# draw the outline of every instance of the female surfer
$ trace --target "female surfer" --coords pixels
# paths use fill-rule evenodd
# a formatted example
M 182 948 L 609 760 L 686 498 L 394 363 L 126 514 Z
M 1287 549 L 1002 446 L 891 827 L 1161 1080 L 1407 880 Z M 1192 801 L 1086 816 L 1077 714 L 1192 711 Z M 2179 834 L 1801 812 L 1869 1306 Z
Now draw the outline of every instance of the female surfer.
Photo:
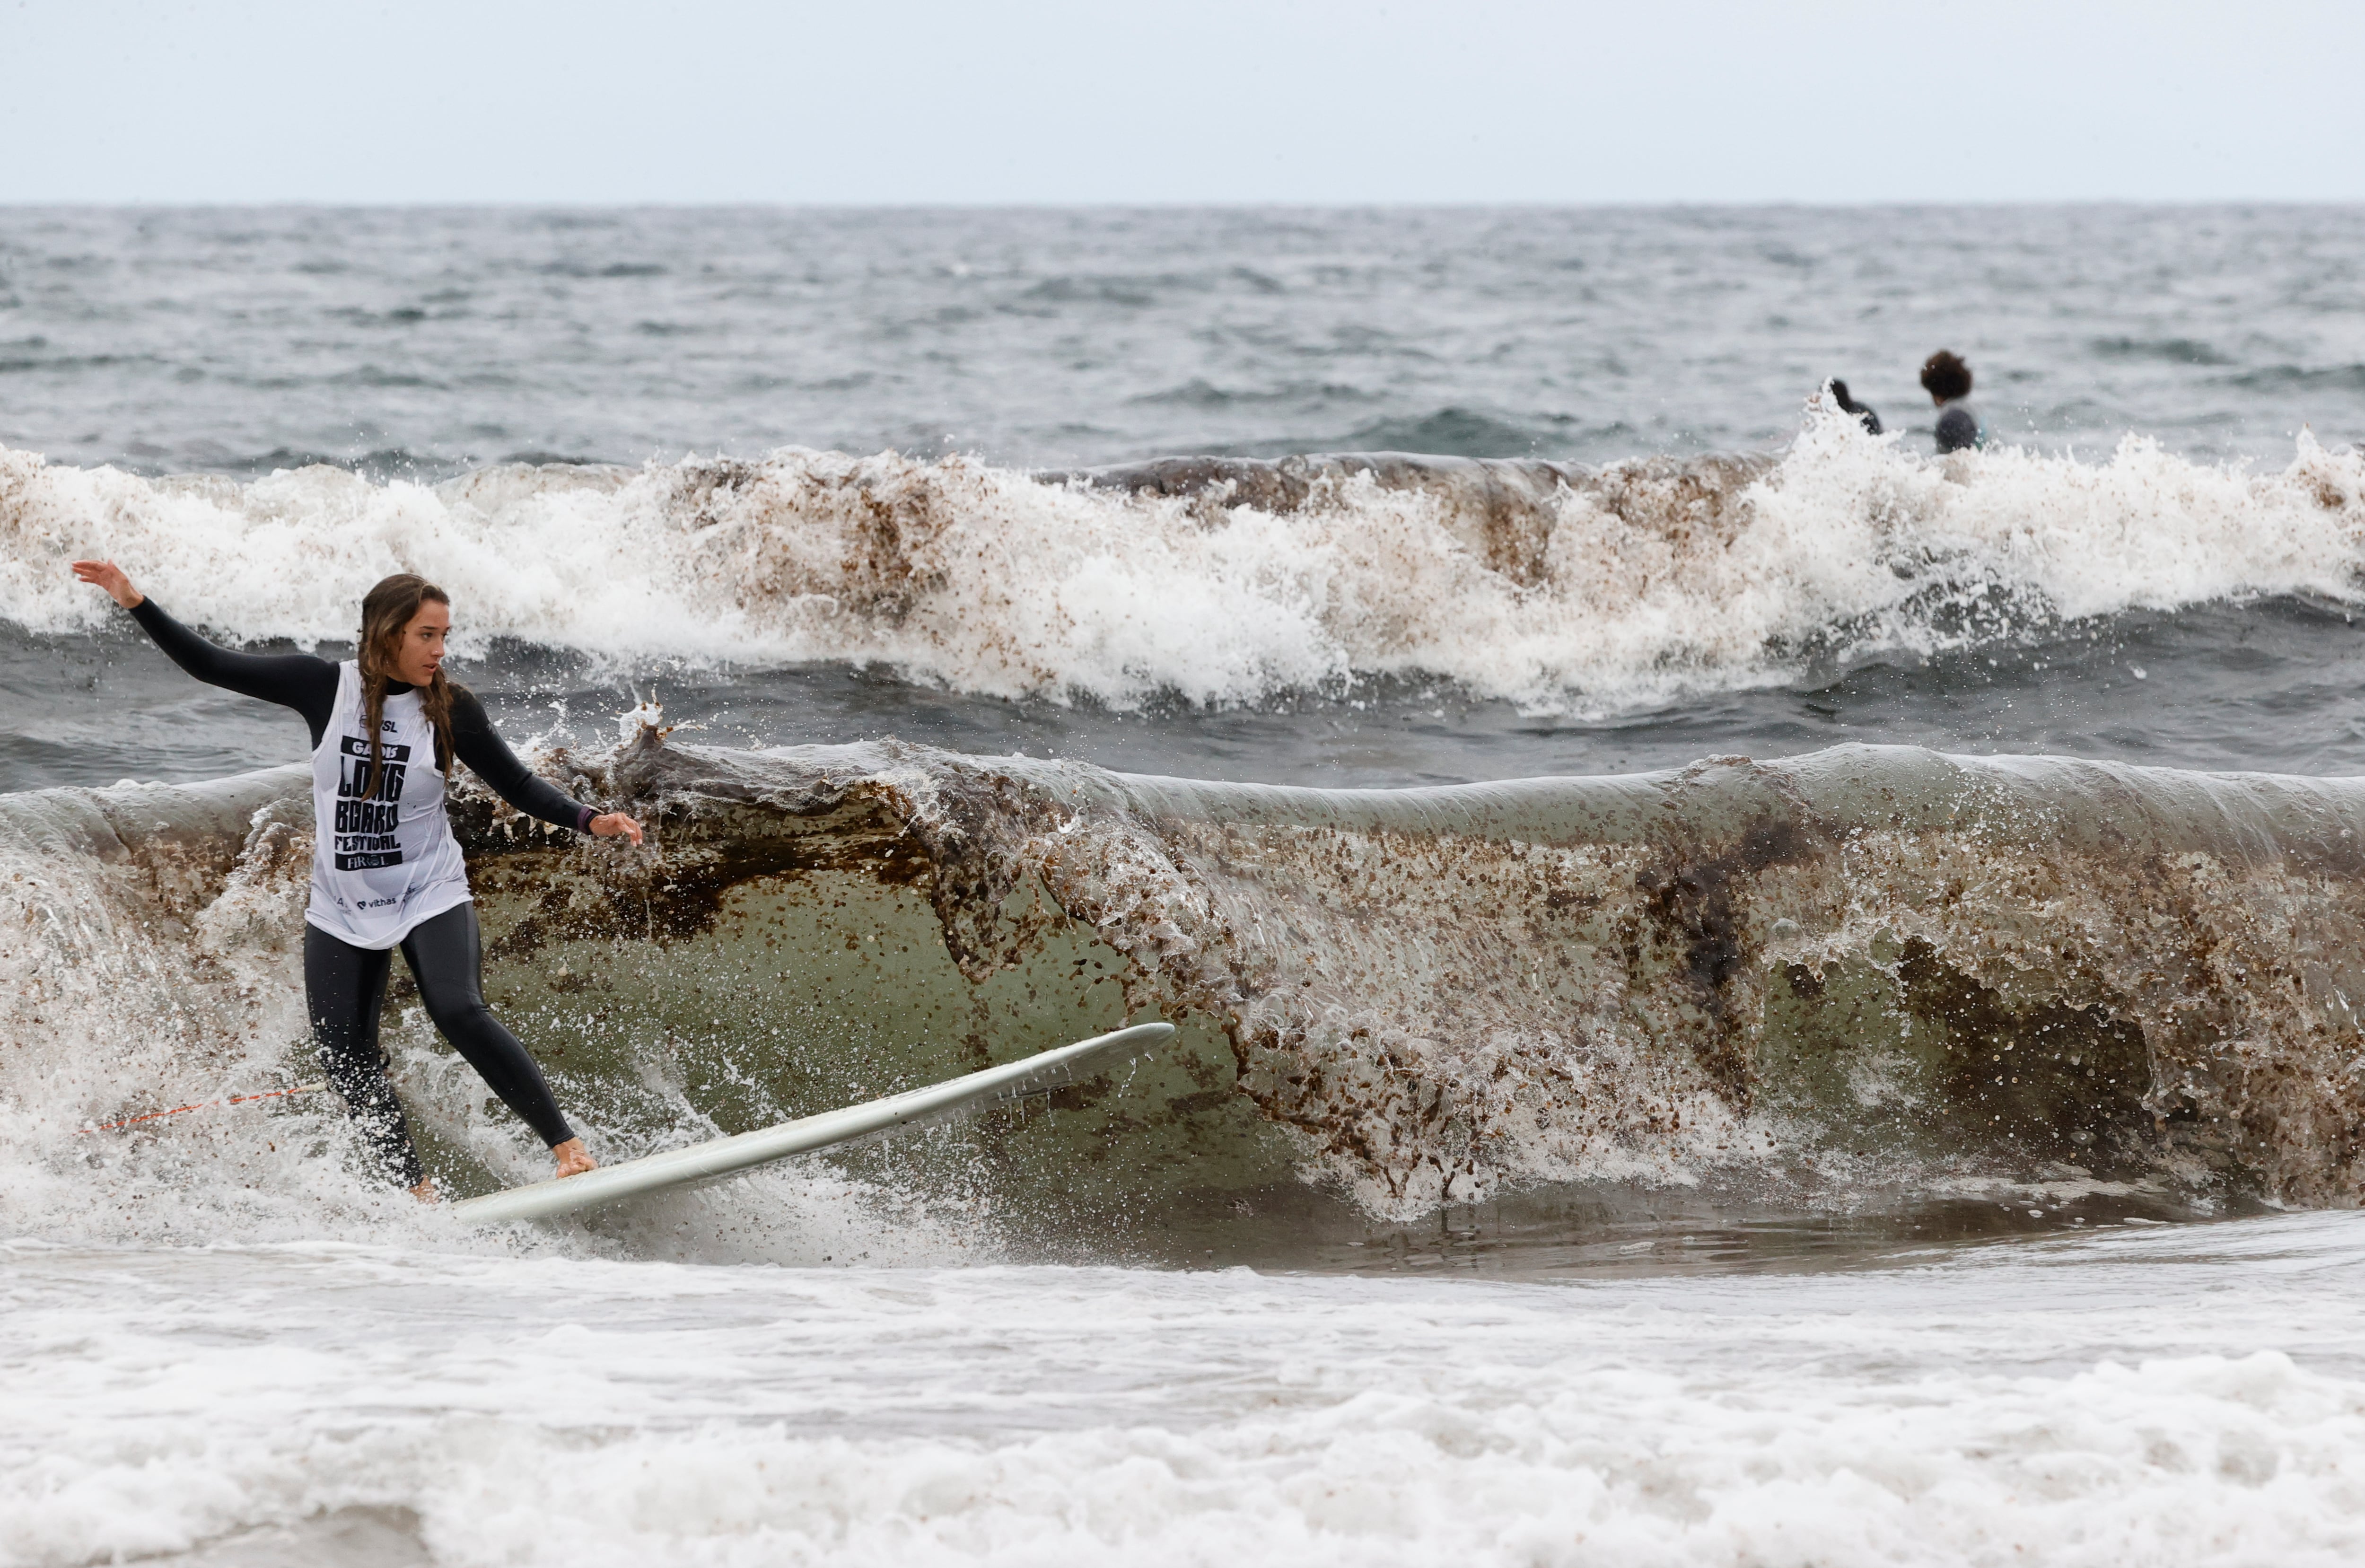
M 326 1075 L 385 1170 L 423 1201 L 434 1201 L 378 1045 L 378 1018 L 394 948 L 400 946 L 432 1023 L 504 1102 L 550 1146 L 561 1178 L 593 1170 L 595 1162 L 567 1124 L 534 1060 L 481 1000 L 481 937 L 462 854 L 446 818 L 446 783 L 455 756 L 520 812 L 582 833 L 642 842 L 643 827 L 630 815 L 581 806 L 531 772 L 496 734 L 478 699 L 442 672 L 452 616 L 446 593 L 415 574 L 388 576 L 364 596 L 356 659 L 334 663 L 307 654 L 260 655 L 224 650 L 186 629 L 140 592 L 112 561 L 75 561 L 76 577 L 105 589 L 184 670 L 206 682 L 295 709 L 310 726 L 316 834 L 303 957 L 308 1016 Z

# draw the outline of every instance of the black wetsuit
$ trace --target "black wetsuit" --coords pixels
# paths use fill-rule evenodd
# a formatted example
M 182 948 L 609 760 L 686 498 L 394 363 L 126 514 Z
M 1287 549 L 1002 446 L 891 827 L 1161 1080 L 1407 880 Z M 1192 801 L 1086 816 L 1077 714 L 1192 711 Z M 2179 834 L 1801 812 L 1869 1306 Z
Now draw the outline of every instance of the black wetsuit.
M 388 1081 L 377 1031 L 392 952 L 354 946 L 307 923 L 304 959 L 308 1010 L 324 1071 L 385 1170 L 406 1186 L 416 1185 L 423 1174 L 401 1107 Z M 480 996 L 481 941 L 474 904 L 464 903 L 418 924 L 399 944 L 433 1025 L 508 1105 L 552 1147 L 574 1136 L 531 1054 L 490 1013 Z M 316 750 L 331 718 L 339 686 L 339 666 L 311 655 L 252 655 L 211 644 L 145 599 L 130 613 L 181 668 L 208 684 L 289 707 L 305 717 Z M 450 714 L 455 756 L 519 812 L 584 832 L 595 813 L 532 772 L 496 734 L 479 700 L 455 688 Z M 389 695 L 411 689 L 394 681 Z
M 1982 447 L 1985 443 L 1985 430 L 1978 417 L 1967 402 L 1957 399 L 1945 405 L 1939 409 L 1935 430 L 1936 451 L 1941 454 Z

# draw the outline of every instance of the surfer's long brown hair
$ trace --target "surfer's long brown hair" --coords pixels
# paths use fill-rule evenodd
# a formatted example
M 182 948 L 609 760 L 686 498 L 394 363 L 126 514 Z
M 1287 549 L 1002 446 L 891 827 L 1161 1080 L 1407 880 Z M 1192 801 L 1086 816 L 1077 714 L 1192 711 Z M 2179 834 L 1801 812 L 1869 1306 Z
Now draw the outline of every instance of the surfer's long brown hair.
M 370 745 L 369 766 L 361 792 L 365 799 L 375 792 L 382 764 L 382 714 L 395 660 L 403 634 L 424 601 L 451 605 L 448 594 L 415 573 L 399 573 L 382 579 L 364 597 L 357 650 L 364 720 Z M 430 684 L 420 689 L 422 711 L 433 727 L 437 767 L 449 775 L 453 755 L 451 711 L 456 689 L 439 668 Z

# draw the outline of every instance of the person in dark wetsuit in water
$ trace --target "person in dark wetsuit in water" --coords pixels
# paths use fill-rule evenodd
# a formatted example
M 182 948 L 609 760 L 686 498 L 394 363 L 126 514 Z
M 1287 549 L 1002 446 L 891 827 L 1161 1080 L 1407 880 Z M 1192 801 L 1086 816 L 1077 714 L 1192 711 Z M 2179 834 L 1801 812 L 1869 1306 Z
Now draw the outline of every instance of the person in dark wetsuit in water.
M 1869 434 L 1877 435 L 1883 433 L 1883 426 L 1876 410 L 1853 399 L 1845 382 L 1835 377 L 1828 380 L 1827 385 L 1834 400 L 1843 411 L 1855 416 Z
M 1942 350 L 1931 355 L 1922 367 L 1920 379 L 1939 410 L 1935 434 L 1936 449 L 1940 454 L 1984 447 L 1988 436 L 1982 422 L 1967 401 L 1972 386 L 1972 374 L 1966 362 L 1949 351 Z
M 382 579 L 364 599 L 357 659 L 338 664 L 308 655 L 256 655 L 222 649 L 188 630 L 140 593 L 111 561 L 75 561 L 73 573 L 114 597 L 177 665 L 202 681 L 295 709 L 310 729 L 314 768 L 315 851 L 303 957 L 309 1022 L 326 1076 L 386 1171 L 424 1202 L 435 1199 L 387 1072 L 377 1028 L 394 947 L 401 948 L 431 1020 L 490 1087 L 553 1150 L 559 1177 L 592 1170 L 595 1163 L 566 1120 L 534 1059 L 481 999 L 481 938 L 462 856 L 446 817 L 446 782 L 454 759 L 465 763 L 517 811 L 581 833 L 642 842 L 642 826 L 631 816 L 578 804 L 531 772 L 496 734 L 480 701 L 441 670 L 451 620 L 447 595 L 409 573 Z

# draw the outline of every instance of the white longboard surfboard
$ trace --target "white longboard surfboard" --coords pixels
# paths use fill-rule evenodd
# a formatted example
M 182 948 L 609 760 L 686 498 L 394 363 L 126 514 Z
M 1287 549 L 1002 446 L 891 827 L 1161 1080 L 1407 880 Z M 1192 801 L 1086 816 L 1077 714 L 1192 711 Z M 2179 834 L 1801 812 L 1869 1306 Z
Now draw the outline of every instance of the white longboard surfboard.
M 1129 1027 L 897 1095 L 612 1165 L 573 1177 L 549 1180 L 459 1202 L 452 1206 L 455 1217 L 476 1225 L 545 1218 L 647 1193 L 709 1182 L 760 1165 L 923 1121 L 1004 1103 L 1086 1079 L 1163 1044 L 1177 1032 L 1170 1023 L 1151 1023 Z

